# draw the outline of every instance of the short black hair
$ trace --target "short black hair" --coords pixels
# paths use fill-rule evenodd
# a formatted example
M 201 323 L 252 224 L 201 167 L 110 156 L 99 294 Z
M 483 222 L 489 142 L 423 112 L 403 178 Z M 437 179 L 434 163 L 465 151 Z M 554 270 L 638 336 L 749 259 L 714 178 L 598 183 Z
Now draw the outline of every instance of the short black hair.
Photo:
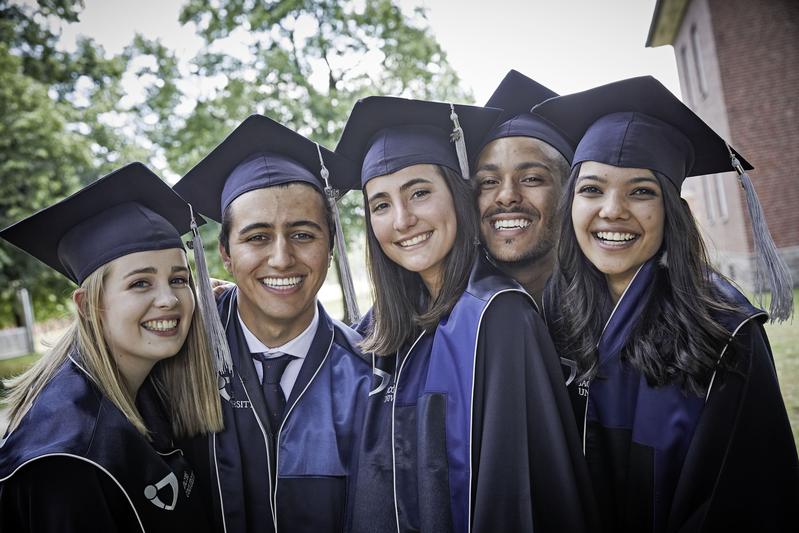
M 325 218 L 329 232 L 329 250 L 332 251 L 335 240 L 335 224 L 332 209 L 324 193 L 316 188 L 301 182 L 289 182 L 272 186 L 276 188 L 286 188 L 291 185 L 297 184 L 306 186 L 312 189 L 320 195 L 325 213 Z M 218 239 L 227 254 L 230 254 L 229 245 L 229 237 L 233 222 L 231 208 L 233 201 L 225 207 L 222 215 L 221 226 Z

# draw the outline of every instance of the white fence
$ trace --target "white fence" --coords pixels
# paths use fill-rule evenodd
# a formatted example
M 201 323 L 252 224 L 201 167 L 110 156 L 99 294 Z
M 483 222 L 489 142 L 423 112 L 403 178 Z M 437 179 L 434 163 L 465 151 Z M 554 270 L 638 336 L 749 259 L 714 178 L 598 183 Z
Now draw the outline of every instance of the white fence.
M 0 359 L 6 359 L 34 352 L 34 344 L 33 329 L 34 323 L 33 312 L 30 297 L 28 291 L 24 288 L 17 290 L 17 294 L 22 311 L 22 315 L 24 323 L 22 327 L 11 328 L 0 330 Z

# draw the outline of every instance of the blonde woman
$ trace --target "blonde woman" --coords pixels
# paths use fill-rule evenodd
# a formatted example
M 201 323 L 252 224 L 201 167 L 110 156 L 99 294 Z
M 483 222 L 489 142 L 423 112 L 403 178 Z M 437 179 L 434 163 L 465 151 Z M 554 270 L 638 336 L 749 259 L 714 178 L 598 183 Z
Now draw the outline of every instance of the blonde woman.
M 10 426 L 0 445 L 0 528 L 4 531 L 206 531 L 209 525 L 199 493 L 195 491 L 194 472 L 171 439 L 221 430 L 221 415 L 213 366 L 202 320 L 194 316 L 195 296 L 187 258 L 179 236 L 189 227 L 189 206 L 145 166 L 135 162 L 97 181 L 72 196 L 0 232 L 1 236 L 79 284 L 72 297 L 78 313 L 67 333 L 31 369 L 9 382 Z

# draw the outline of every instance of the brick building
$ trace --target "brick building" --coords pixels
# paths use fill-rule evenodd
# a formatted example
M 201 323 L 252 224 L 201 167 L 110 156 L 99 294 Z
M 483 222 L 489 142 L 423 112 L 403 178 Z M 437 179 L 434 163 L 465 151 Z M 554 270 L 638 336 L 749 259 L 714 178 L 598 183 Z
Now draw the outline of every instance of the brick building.
M 673 45 L 684 102 L 752 163 L 756 169 L 750 173 L 776 244 L 792 271 L 795 285 L 799 280 L 799 0 L 657 0 L 646 46 Z M 683 195 L 692 207 L 702 229 L 712 259 L 720 271 L 747 287 L 751 287 L 753 278 L 752 240 L 744 195 L 734 172 L 688 179 L 683 188 Z

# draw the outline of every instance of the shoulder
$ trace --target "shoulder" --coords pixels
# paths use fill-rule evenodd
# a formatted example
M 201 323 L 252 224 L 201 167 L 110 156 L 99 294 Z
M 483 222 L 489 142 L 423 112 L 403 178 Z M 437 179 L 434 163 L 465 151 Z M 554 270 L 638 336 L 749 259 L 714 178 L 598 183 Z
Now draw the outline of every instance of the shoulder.
M 367 358 L 362 352 L 358 346 L 362 339 L 362 335 L 352 328 L 340 321 L 329 316 L 320 305 L 321 312 L 320 319 L 327 320 L 333 332 L 333 344 L 339 348 L 339 352 L 343 357 L 347 357 L 357 361 L 361 364 L 371 367 L 371 359 Z
M 724 312 L 714 312 L 714 317 L 720 324 L 730 332 L 731 336 L 736 336 L 742 328 L 751 322 L 762 324 L 767 320 L 768 314 L 764 311 L 751 304 L 747 298 L 733 285 L 725 278 L 720 275 L 715 274 L 712 279 L 714 291 L 721 300 L 726 304 L 731 307 L 731 310 Z

